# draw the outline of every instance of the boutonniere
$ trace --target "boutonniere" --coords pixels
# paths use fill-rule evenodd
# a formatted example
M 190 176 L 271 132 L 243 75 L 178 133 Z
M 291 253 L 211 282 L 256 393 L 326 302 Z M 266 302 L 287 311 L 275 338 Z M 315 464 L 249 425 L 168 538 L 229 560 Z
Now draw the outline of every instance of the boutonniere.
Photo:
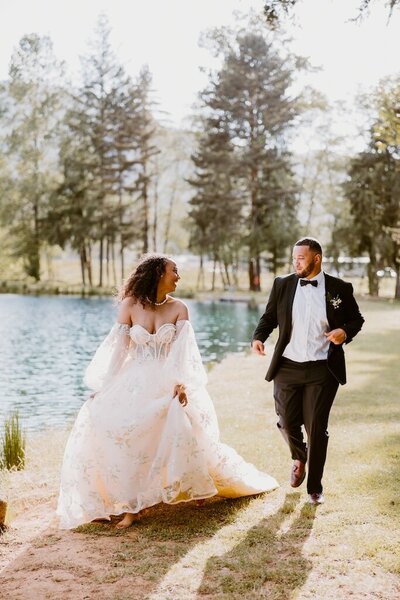
M 326 296 L 327 300 L 332 306 L 335 309 L 339 308 L 340 304 L 342 303 L 342 299 L 337 294 L 334 298 L 329 291 Z

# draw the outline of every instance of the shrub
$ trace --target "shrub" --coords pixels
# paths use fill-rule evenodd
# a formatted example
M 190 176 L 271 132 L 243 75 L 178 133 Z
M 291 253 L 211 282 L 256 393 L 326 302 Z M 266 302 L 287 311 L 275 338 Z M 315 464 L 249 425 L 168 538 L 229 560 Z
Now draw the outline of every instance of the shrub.
M 11 469 L 22 470 L 25 465 L 25 450 L 26 440 L 25 435 L 20 425 L 18 412 L 15 412 L 5 421 L 1 443 L 0 466 L 5 469 Z

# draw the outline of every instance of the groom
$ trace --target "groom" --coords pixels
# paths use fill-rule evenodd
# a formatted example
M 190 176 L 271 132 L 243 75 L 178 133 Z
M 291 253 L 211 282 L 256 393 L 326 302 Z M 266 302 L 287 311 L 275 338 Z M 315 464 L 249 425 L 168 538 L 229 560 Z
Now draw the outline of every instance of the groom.
M 354 297 L 352 285 L 321 271 L 322 250 L 319 242 L 315 238 L 305 237 L 296 242 L 293 249 L 293 262 L 295 273 L 275 279 L 266 308 L 253 335 L 252 348 L 258 355 L 265 355 L 263 344 L 275 328 L 279 325 L 279 335 L 266 377 L 267 381 L 274 380 L 274 395 L 276 412 L 279 418 L 277 425 L 289 446 L 293 462 L 290 482 L 293 488 L 300 486 L 306 475 L 306 463 L 308 463 L 307 489 L 310 504 L 316 505 L 324 502 L 322 480 L 328 442 L 328 418 L 339 384 L 346 384 L 346 374 L 343 344 L 350 342 L 360 330 L 364 321 Z M 302 428 L 303 424 L 307 434 L 307 443 L 304 442 Z

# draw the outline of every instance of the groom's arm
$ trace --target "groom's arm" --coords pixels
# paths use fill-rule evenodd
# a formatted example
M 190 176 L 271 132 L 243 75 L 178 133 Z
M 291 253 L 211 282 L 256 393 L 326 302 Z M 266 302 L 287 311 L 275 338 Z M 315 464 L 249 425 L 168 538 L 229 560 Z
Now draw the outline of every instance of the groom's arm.
M 352 283 L 344 282 L 344 300 L 343 304 L 345 320 L 341 328 L 346 332 L 346 344 L 350 343 L 361 329 L 364 322 L 364 320 L 354 296 Z
M 274 329 L 278 326 L 277 313 L 277 283 L 280 278 L 276 278 L 273 285 L 266 307 L 265 311 L 261 317 L 252 337 L 252 342 L 253 348 L 257 351 L 254 347 L 254 342 L 257 341 L 264 343 Z

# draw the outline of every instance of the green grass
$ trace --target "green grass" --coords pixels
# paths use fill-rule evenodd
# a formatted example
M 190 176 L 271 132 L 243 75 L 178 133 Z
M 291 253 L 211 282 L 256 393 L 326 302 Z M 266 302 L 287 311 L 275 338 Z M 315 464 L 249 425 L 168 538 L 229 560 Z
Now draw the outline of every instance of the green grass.
M 365 568 L 372 579 L 378 572 L 389 578 L 400 574 L 400 483 L 398 466 L 400 454 L 398 379 L 398 343 L 400 328 L 400 304 L 381 301 L 363 301 L 360 305 L 367 319 L 364 329 L 346 350 L 349 383 L 340 389 L 332 411 L 330 429 L 330 443 L 324 481 L 327 503 L 317 508 L 308 506 L 304 488 L 293 494 L 286 482 L 290 467 L 288 451 L 275 428 L 271 385 L 263 381 L 264 367 L 257 359 L 232 357 L 214 368 L 210 390 L 216 401 L 222 429 L 222 439 L 235 447 L 246 457 L 277 477 L 282 483 L 281 491 L 263 497 L 233 501 L 209 502 L 200 510 L 187 505 L 176 507 L 154 507 L 127 534 L 114 533 L 111 526 L 94 530 L 92 525 L 79 529 L 92 535 L 118 536 L 120 543 L 113 556 L 113 578 L 139 576 L 147 581 L 148 588 L 158 590 L 159 598 L 173 598 L 161 583 L 170 569 L 191 554 L 200 556 L 202 544 L 210 545 L 210 539 L 220 536 L 220 546 L 234 542 L 231 548 L 217 556 L 210 555 L 205 561 L 196 597 L 229 600 L 264 598 L 275 600 L 302 597 L 298 590 L 303 590 L 306 598 L 345 597 L 358 588 Z M 382 598 L 393 598 L 391 583 L 382 593 Z M 238 529 L 246 532 L 235 544 Z M 367 592 L 365 598 L 374 598 L 377 591 Z M 324 582 L 320 592 L 318 585 L 319 577 Z M 227 541 L 220 532 L 228 530 Z M 262 516 L 267 506 L 269 515 Z M 183 577 L 181 568 L 176 577 Z M 340 583 L 342 576 L 348 585 Z
M 3 428 L 3 434 L 1 442 L 1 449 L 0 464 L 1 468 L 12 470 L 10 469 L 22 470 L 25 466 L 25 455 L 26 439 L 21 427 L 18 413 L 14 412 L 5 422 Z

